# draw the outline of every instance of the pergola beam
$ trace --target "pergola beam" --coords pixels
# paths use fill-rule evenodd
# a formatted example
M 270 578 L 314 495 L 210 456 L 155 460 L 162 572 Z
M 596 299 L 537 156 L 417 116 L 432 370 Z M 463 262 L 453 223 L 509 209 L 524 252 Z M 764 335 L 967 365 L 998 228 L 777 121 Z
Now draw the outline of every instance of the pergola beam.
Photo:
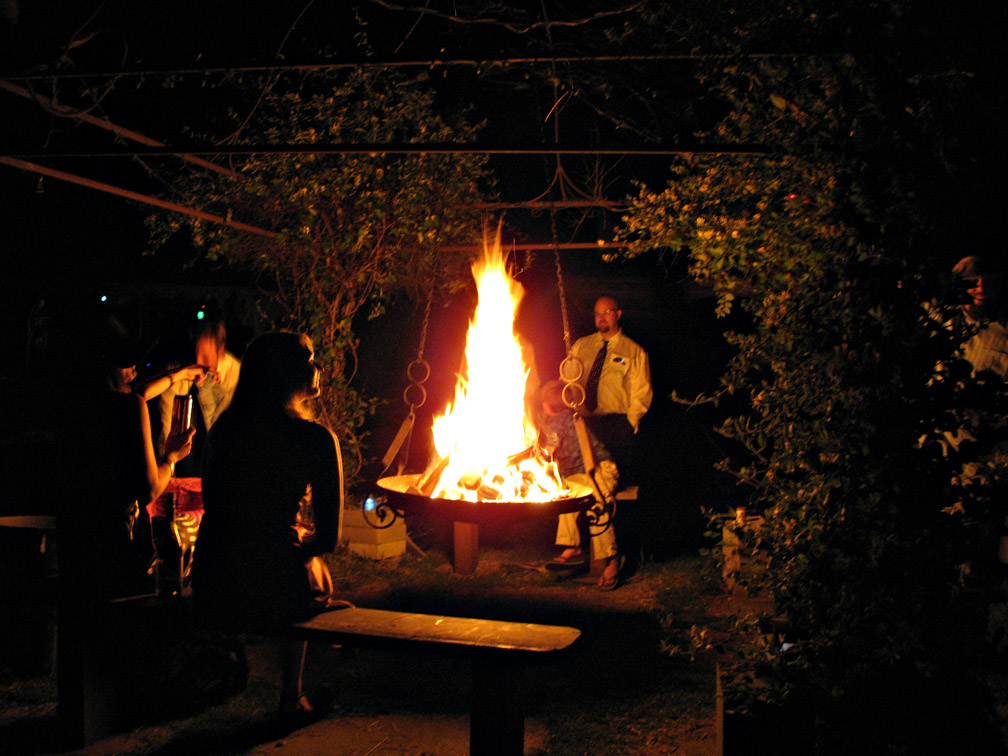
M 0 156 L 0 163 L 21 170 L 63 181 L 157 207 L 180 213 L 211 222 L 229 226 L 245 232 L 273 239 L 279 236 L 274 232 L 234 220 L 229 216 L 220 216 L 200 210 L 122 188 L 40 165 L 5 156 Z
M 14 168 L 92 189 L 204 220 L 209 222 L 221 224 L 252 234 L 272 239 L 277 238 L 277 233 L 235 220 L 229 216 L 221 216 L 115 186 L 44 166 L 0 155 L 0 163 Z M 552 244 L 548 243 L 521 243 L 514 241 L 507 246 L 511 249 L 527 251 L 550 250 L 583 250 L 624 248 L 626 244 L 600 241 L 580 243 L 576 242 Z M 441 249 L 446 252 L 476 252 L 481 248 L 474 246 L 448 246 Z M 504 203 L 487 203 L 486 207 L 477 206 L 478 209 L 487 209 Z M 545 206 L 551 203 L 534 203 Z
M 0 77 L 22 81 L 47 81 L 65 79 L 106 79 L 160 77 L 257 74 L 272 73 L 305 73 L 336 70 L 415 68 L 432 69 L 454 67 L 475 68 L 483 71 L 494 68 L 503 69 L 512 66 L 543 66 L 585 64 L 600 64 L 662 63 L 704 60 L 802 58 L 836 54 L 791 52 L 785 53 L 769 52 L 765 53 L 721 54 L 664 54 L 514 57 L 489 59 L 466 58 L 450 59 L 443 58 L 390 60 L 376 60 L 372 59 L 333 61 L 321 63 L 287 64 L 279 63 L 256 65 L 215 66 L 157 69 L 126 69 L 99 71 L 63 70 L 2 73 Z
M 7 157 L 21 159 L 159 157 L 180 157 L 184 155 L 238 156 L 245 155 L 330 155 L 427 154 L 527 156 L 532 155 L 552 156 L 666 156 L 704 154 L 747 155 L 768 154 L 772 151 L 765 146 L 757 144 L 689 144 L 617 147 L 544 145 L 509 145 L 474 143 L 316 143 L 310 144 L 195 145 L 187 145 L 183 147 L 146 147 L 142 149 L 130 148 L 83 151 L 51 151 L 44 153 L 7 153 Z
M 95 117 L 85 112 L 79 112 L 31 90 L 17 85 L 9 81 L 0 79 L 0 89 L 36 103 L 55 115 L 80 121 L 113 133 L 123 138 L 151 147 L 165 147 L 163 143 L 132 130 L 116 125 L 107 119 Z M 221 166 L 190 154 L 180 154 L 180 158 L 195 165 L 235 178 L 242 178 L 241 175 Z

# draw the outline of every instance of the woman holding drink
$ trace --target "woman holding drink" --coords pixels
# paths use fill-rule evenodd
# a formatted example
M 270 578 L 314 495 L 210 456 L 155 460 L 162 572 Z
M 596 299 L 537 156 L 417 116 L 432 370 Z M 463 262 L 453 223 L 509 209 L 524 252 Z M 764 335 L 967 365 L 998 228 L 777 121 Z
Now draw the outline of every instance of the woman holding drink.
M 143 398 L 131 389 L 142 350 L 130 339 L 121 323 L 111 317 L 98 324 L 92 350 L 80 356 L 77 373 L 82 380 L 70 394 L 66 428 L 67 458 L 80 460 L 80 451 L 86 450 L 87 467 L 75 471 L 67 470 L 60 524 L 61 561 L 72 565 L 82 584 L 75 588 L 98 598 L 113 598 L 143 592 L 148 564 L 138 563 L 145 551 L 140 545 L 149 542 L 146 505 L 162 493 L 171 480 L 176 462 L 190 454 L 193 430 L 183 430 L 172 434 L 161 460 L 156 457 L 148 412 Z

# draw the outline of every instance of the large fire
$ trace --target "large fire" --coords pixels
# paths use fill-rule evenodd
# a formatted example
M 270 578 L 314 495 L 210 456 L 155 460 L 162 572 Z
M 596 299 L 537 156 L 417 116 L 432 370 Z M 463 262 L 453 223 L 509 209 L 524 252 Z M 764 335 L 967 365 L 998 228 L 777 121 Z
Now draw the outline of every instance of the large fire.
M 507 501 L 550 501 L 568 496 L 554 463 L 543 460 L 536 452 L 536 430 L 526 413 L 525 393 L 529 370 L 524 361 L 521 345 L 514 331 L 515 313 L 524 293 L 507 269 L 498 238 L 484 244 L 484 256 L 473 265 L 473 274 L 477 285 L 478 305 L 469 327 L 465 352 L 465 375 L 459 375 L 454 398 L 442 416 L 435 418 L 433 426 L 434 443 L 440 459 L 432 473 L 444 470 L 433 489 L 434 498 Z

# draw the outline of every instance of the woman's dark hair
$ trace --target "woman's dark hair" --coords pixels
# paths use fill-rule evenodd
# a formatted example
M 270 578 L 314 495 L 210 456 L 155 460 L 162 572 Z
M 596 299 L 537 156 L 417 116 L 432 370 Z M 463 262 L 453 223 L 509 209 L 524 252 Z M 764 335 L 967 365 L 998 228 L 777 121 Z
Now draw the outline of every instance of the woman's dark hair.
M 234 414 L 249 414 L 266 411 L 292 411 L 299 415 L 303 414 L 298 401 L 310 395 L 314 374 L 314 367 L 311 362 L 313 347 L 310 339 L 307 335 L 286 331 L 275 331 L 266 333 L 254 339 L 248 346 L 242 359 L 238 382 L 230 407 Z
M 139 342 L 133 338 L 122 321 L 110 313 L 83 309 L 67 327 L 67 342 L 65 360 L 86 390 L 98 390 L 129 391 L 128 385 L 123 382 L 122 369 L 136 366 L 143 359 L 146 352 Z

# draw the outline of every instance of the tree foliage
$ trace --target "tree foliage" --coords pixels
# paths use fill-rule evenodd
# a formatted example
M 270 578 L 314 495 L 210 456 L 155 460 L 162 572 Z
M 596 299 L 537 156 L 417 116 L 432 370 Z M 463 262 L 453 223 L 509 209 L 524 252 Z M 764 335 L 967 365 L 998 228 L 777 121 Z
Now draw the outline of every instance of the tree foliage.
M 961 749 L 965 740 L 990 748 L 982 703 L 969 675 L 980 669 L 985 602 L 998 575 L 992 526 L 1003 512 L 995 504 L 1000 461 L 995 449 L 1005 386 L 985 376 L 973 377 L 958 348 L 969 332 L 948 298 L 928 309 L 922 303 L 947 293 L 950 242 L 962 227 L 944 192 L 969 179 L 963 135 L 949 115 L 976 103 L 969 72 L 955 69 L 945 57 L 912 55 L 899 26 L 907 21 L 899 4 L 870 4 L 863 19 L 818 5 L 765 2 L 747 14 L 732 10 L 721 43 L 737 53 L 784 42 L 813 45 L 819 53 L 772 57 L 732 56 L 699 75 L 726 115 L 702 138 L 765 145 L 768 154 L 685 158 L 674 161 L 666 189 L 640 188 L 620 230 L 633 255 L 655 247 L 687 256 L 692 275 L 713 287 L 720 315 L 740 306 L 752 317 L 752 330 L 727 335 L 737 350 L 723 377 L 720 396 L 735 396 L 744 409 L 726 420 L 721 432 L 742 444 L 749 454 L 723 464 L 751 491 L 750 502 L 763 524 L 742 533 L 754 555 L 751 588 L 772 595 L 775 613 L 786 621 L 788 653 L 778 645 L 759 655 L 763 692 L 801 705 L 820 752 L 929 752 Z M 947 435 L 968 424 L 976 442 L 950 448 Z M 655 11 L 656 23 L 674 18 L 681 33 L 683 14 L 666 7 Z M 904 718 L 890 703 L 902 696 L 917 716 Z
M 442 250 L 447 245 L 470 242 L 479 231 L 471 206 L 480 195 L 484 173 L 482 159 L 476 156 L 409 154 L 251 154 L 232 163 L 240 179 L 202 171 L 179 176 L 171 190 L 188 204 L 275 232 L 273 238 L 195 219 L 164 215 L 152 220 L 157 238 L 163 241 L 184 228 L 208 258 L 258 272 L 265 296 L 264 309 L 274 326 L 309 332 L 314 340 L 318 357 L 326 366 L 319 409 L 321 421 L 336 431 L 351 459 L 362 462 L 360 429 L 375 400 L 351 388 L 358 344 L 352 328 L 356 315 L 378 316 L 392 296 L 404 293 L 423 300 L 434 291 L 456 287 L 469 276 L 465 255 Z M 423 79 L 357 71 L 341 77 L 317 74 L 300 81 L 271 81 L 264 86 L 259 101 L 250 113 L 231 113 L 236 128 L 231 144 L 410 143 L 465 141 L 473 137 L 474 127 L 436 113 L 432 93 Z

